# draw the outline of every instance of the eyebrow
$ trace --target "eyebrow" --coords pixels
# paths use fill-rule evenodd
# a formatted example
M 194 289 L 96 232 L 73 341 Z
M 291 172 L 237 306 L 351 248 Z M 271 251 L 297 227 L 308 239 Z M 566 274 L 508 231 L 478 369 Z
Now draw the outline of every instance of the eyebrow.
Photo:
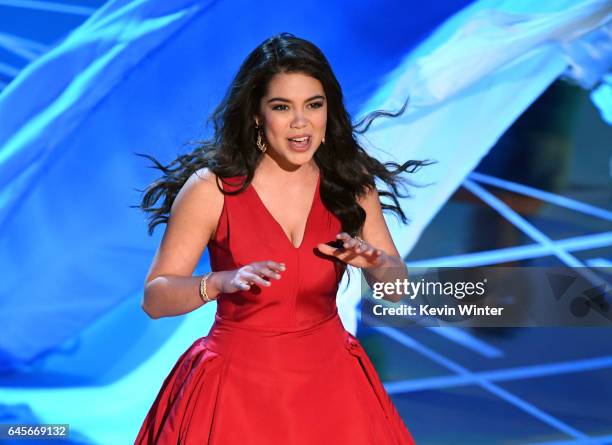
M 275 101 L 288 103 L 292 102 L 288 99 L 279 97 L 275 97 L 270 99 L 266 102 L 269 103 Z M 305 102 L 309 102 L 318 99 L 325 99 L 325 97 L 321 95 L 316 95 L 307 99 Z

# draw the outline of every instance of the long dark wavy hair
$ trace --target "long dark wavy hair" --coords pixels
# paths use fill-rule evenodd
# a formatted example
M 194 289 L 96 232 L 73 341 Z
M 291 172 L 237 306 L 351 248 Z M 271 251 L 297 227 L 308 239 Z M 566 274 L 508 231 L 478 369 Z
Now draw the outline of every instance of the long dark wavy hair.
M 218 189 L 225 194 L 237 194 L 245 190 L 251 181 L 262 153 L 256 147 L 257 131 L 253 120 L 270 81 L 277 73 L 302 73 L 319 80 L 324 88 L 328 106 L 328 112 L 325 139 L 314 155 L 314 159 L 321 172 L 320 192 L 323 204 L 341 220 L 342 230 L 352 235 L 357 235 L 365 222 L 365 212 L 356 200 L 371 188 L 375 188 L 375 178 L 385 181 L 391 191 L 378 191 L 380 196 L 391 199 L 390 203 L 381 203 L 382 208 L 396 213 L 405 224 L 408 220 L 399 204 L 398 198 L 410 196 L 399 192 L 398 184 L 405 179 L 399 176 L 404 172 L 413 172 L 432 161 L 409 160 L 401 164 L 393 162 L 382 163 L 367 154 L 357 141 L 356 135 L 364 133 L 376 118 L 383 116 L 394 117 L 404 112 L 407 102 L 398 112 L 378 111 L 371 113 L 353 125 L 344 105 L 341 87 L 321 50 L 310 42 L 283 32 L 266 40 L 251 52 L 241 66 L 224 98 L 211 117 L 214 133 L 210 139 L 198 142 L 194 150 L 179 156 L 167 165 L 163 165 L 151 155 L 136 153 L 154 162 L 153 166 L 164 174 L 145 189 L 139 208 L 148 214 L 148 234 L 152 234 L 157 225 L 168 221 L 172 204 L 180 189 L 194 172 L 206 167 L 216 175 Z M 233 176 L 246 176 L 244 184 L 234 192 L 224 191 L 219 182 Z M 161 205 L 155 206 L 161 199 Z

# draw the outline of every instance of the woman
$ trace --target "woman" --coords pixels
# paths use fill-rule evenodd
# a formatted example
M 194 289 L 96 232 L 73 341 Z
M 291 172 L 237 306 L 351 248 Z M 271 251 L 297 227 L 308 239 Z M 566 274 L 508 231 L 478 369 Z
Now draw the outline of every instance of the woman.
M 150 233 L 159 222 L 168 224 L 147 278 L 143 308 L 151 318 L 181 315 L 216 299 L 218 312 L 208 336 L 199 339 L 182 355 L 166 379 L 138 434 L 136 444 L 412 444 L 412 439 L 357 339 L 344 330 L 334 300 L 346 264 L 361 268 L 368 281 L 379 281 L 390 268 L 406 273 L 382 215 L 382 208 L 393 210 L 406 221 L 396 199 L 398 174 L 424 164 L 417 161 L 384 165 L 367 155 L 354 139 L 355 130 L 344 107 L 341 89 L 323 53 L 311 43 L 286 33 L 266 40 L 245 59 L 225 98 L 214 114 L 214 138 L 165 167 L 150 157 L 165 175 L 146 190 L 141 207 L 151 214 Z M 205 247 L 209 248 L 212 272 L 200 277 L 191 276 Z M 376 192 L 375 177 L 387 183 L 393 192 Z M 390 197 L 394 204 L 381 205 L 379 195 Z M 365 131 L 373 119 L 380 111 L 360 123 Z M 162 206 L 152 207 L 162 197 Z

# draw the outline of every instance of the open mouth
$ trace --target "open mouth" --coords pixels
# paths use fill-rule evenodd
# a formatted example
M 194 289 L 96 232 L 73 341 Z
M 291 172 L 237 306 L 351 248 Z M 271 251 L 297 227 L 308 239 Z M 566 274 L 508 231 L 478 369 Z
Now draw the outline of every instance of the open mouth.
M 288 138 L 290 148 L 295 149 L 293 150 L 303 151 L 309 148 L 311 137 L 309 136 L 297 136 L 299 137 Z

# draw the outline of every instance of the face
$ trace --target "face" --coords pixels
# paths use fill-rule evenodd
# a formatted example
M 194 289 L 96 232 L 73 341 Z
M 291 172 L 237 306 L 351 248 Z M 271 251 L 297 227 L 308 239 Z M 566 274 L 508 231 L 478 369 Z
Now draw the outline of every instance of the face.
M 272 78 L 268 86 L 267 92 L 260 102 L 259 113 L 255 116 L 256 124 L 263 125 L 267 148 L 265 154 L 271 157 L 281 166 L 293 168 L 309 163 L 325 136 L 327 116 L 327 104 L 323 87 L 319 80 L 301 73 L 279 73 Z

